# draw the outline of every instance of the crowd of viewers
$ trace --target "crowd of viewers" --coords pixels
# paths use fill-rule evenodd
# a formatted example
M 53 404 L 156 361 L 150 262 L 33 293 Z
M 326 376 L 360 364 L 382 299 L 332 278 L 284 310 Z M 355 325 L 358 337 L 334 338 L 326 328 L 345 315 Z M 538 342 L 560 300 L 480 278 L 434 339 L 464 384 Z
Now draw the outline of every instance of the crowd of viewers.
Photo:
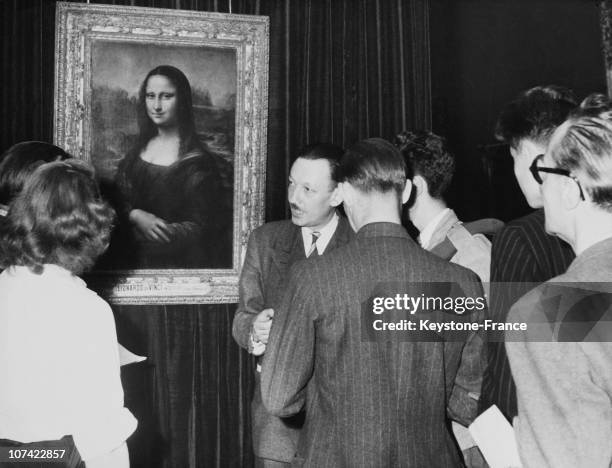
M 579 104 L 569 89 L 543 85 L 523 92 L 501 111 L 494 136 L 508 145 L 518 183 L 533 213 L 505 224 L 495 218 L 462 223 L 445 198 L 457 164 L 443 137 L 424 131 L 404 131 L 392 143 L 380 138 L 363 139 L 345 150 L 332 144 L 311 144 L 298 153 L 289 173 L 288 192 L 291 219 L 264 224 L 251 233 L 239 282 L 239 302 L 232 328 L 236 342 L 255 357 L 255 386 L 250 419 L 256 466 L 369 467 L 488 467 L 487 462 L 467 428 L 479 414 L 495 405 L 513 426 L 523 467 L 612 467 L 612 303 L 608 298 L 612 275 L 612 103 L 603 95 L 591 95 Z M 92 166 L 47 143 L 26 141 L 11 147 L 0 159 L 0 283 L 0 448 L 66 447 L 65 466 L 128 467 L 127 441 L 137 422 L 123 404 L 117 336 L 111 307 L 79 278 L 108 247 L 116 220 L 115 212 L 100 193 Z M 474 326 L 459 335 L 443 329 L 411 339 L 366 331 L 375 298 L 390 298 L 424 284 L 453 284 L 465 297 L 484 298 L 486 307 L 467 313 L 452 311 L 435 317 Z M 147 144 L 121 164 L 144 164 Z M 415 242 L 400 222 L 404 213 L 420 234 Z M 485 321 L 501 325 L 495 330 L 482 327 Z

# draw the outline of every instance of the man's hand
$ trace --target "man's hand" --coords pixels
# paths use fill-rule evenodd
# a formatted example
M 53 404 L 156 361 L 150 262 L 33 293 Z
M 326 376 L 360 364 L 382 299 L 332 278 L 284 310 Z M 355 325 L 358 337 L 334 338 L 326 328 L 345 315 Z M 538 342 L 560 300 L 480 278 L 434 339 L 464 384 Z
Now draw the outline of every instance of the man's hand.
M 274 315 L 274 310 L 270 308 L 261 311 L 256 317 L 253 322 L 252 327 L 253 338 L 256 342 L 260 342 L 264 344 L 267 344 L 272 323 L 272 319 Z

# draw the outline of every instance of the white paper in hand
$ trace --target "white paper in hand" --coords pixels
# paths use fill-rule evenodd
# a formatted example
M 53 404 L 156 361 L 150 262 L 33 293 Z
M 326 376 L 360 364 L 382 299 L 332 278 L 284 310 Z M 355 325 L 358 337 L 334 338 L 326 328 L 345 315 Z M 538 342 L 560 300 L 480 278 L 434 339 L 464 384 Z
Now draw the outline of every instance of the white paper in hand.
M 479 416 L 469 427 L 469 431 L 480 449 L 490 468 L 519 468 L 522 466 L 520 460 L 513 428 L 500 411 L 497 406 L 493 405 Z

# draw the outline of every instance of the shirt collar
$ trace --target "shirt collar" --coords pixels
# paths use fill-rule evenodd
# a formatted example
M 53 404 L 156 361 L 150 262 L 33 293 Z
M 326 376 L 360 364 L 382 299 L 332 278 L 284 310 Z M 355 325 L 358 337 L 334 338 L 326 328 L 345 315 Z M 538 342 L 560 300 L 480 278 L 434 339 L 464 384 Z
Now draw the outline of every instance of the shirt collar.
M 16 274 L 27 275 L 34 275 L 46 278 L 61 279 L 71 281 L 81 286 L 86 287 L 86 283 L 80 278 L 68 270 L 60 266 L 53 264 L 44 264 L 42 272 L 40 274 L 34 273 L 28 266 L 13 265 L 6 271 L 10 271 Z
M 450 210 L 450 208 L 446 208 L 433 218 L 421 232 L 419 236 L 419 242 L 421 246 L 425 249 L 427 249 L 435 232 L 437 227 Z
M 339 218 L 338 214 L 335 211 L 331 219 L 327 224 L 317 231 L 320 235 L 316 242 L 317 255 L 322 255 L 324 252 L 338 226 Z M 309 227 L 302 227 L 301 232 L 306 256 L 310 252 L 312 241 L 312 233 L 315 231 Z

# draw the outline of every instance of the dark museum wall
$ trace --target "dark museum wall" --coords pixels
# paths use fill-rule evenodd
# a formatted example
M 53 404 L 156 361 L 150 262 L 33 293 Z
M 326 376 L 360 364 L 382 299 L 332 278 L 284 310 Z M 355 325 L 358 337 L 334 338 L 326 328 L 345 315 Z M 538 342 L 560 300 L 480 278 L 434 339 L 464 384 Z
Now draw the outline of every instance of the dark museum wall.
M 495 216 L 507 220 L 517 217 L 528 209 L 512 177 L 494 177 L 495 191 L 484 182 L 481 159 L 484 155 L 479 147 L 494 143 L 493 131 L 499 110 L 521 90 L 540 84 L 558 84 L 573 88 L 579 99 L 591 92 L 605 92 L 605 76 L 599 24 L 599 2 L 590 0 L 432 0 L 430 20 L 433 129 L 447 137 L 459 160 L 459 169 L 450 199 L 460 218 L 469 220 L 484 216 Z M 487 154 L 501 158 L 494 163 L 498 173 L 508 174 L 510 157 L 505 148 L 493 148 Z
M 492 131 L 498 111 L 518 91 L 537 84 L 557 83 L 574 88 L 580 98 L 590 91 L 605 91 L 605 79 L 599 27 L 598 2 L 587 0 L 232 0 L 233 13 L 270 15 L 270 76 L 266 194 L 266 220 L 280 219 L 286 215 L 286 177 L 292 155 L 301 145 L 317 140 L 330 140 L 343 146 L 369 136 L 391 137 L 404 128 L 432 128 L 448 138 L 460 161 L 450 203 L 467 220 L 489 215 L 508 219 L 524 211 L 523 200 L 513 182 L 508 153 L 501 147 L 481 148 L 494 142 Z M 140 466 L 173 466 L 212 466 L 235 467 L 251 465 L 249 404 L 253 382 L 253 361 L 232 341 L 230 328 L 236 304 L 209 305 L 112 307 L 117 318 L 119 337 L 136 352 L 150 357 L 147 364 L 124 374 L 127 401 L 134 408 L 142 424 L 130 447 Z M 31 139 L 51 141 L 53 131 L 54 32 L 55 0 L 0 0 L 0 152 L 16 142 Z M 98 3 L 228 12 L 229 0 L 105 0 Z M 483 175 L 482 157 L 486 156 L 496 190 L 492 191 Z

